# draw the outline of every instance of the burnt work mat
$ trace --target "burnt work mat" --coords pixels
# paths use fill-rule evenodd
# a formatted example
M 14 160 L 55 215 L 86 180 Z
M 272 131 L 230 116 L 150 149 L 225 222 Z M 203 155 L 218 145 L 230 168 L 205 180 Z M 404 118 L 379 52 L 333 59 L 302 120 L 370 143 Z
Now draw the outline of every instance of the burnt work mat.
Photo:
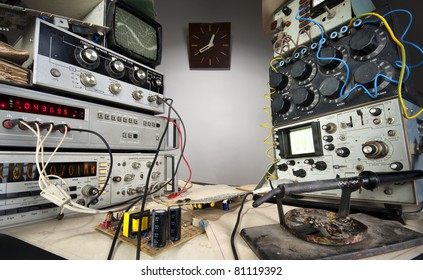
M 368 226 L 367 236 L 359 243 L 348 245 L 321 245 L 305 241 L 296 237 L 283 228 L 278 224 L 269 225 L 246 228 L 242 229 L 241 235 L 246 242 L 258 258 L 268 260 L 285 260 L 342 259 L 359 259 L 401 250 L 417 246 L 423 245 L 423 234 L 404 228 L 399 222 L 383 220 L 363 214 L 352 214 L 351 217 Z
M 141 241 L 141 251 L 152 257 L 156 256 L 165 251 L 178 246 L 204 233 L 205 229 L 201 227 L 195 227 L 191 225 L 181 225 L 181 239 L 176 242 L 172 242 L 168 241 L 165 247 L 159 248 L 154 248 L 150 246 L 151 240 L 151 236 L 143 237 Z M 118 239 L 123 242 L 136 247 L 137 242 L 135 238 L 128 238 L 120 234 Z M 113 229 L 104 229 L 99 225 L 95 227 L 95 229 L 104 233 L 112 237 L 113 237 L 115 233 Z

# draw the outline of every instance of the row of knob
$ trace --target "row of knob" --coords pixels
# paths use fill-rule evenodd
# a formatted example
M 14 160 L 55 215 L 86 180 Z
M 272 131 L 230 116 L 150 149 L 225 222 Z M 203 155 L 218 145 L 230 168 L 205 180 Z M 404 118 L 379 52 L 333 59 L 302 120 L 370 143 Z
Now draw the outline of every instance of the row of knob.
M 77 60 L 83 67 L 91 70 L 96 68 L 100 65 L 100 61 L 99 56 L 96 50 L 92 48 L 84 48 L 77 55 Z M 105 65 L 106 70 L 113 78 L 121 78 L 125 75 L 126 69 L 125 65 L 120 59 L 115 59 L 110 61 L 106 60 Z M 141 86 L 146 82 L 147 78 L 147 74 L 142 68 L 135 67 L 129 70 L 129 77 L 132 82 L 136 85 Z M 91 73 L 87 72 L 80 75 L 81 81 L 85 86 L 91 87 L 96 85 L 96 79 Z M 120 92 L 121 88 L 119 84 L 115 83 L 112 87 L 112 84 L 110 90 L 114 95 Z M 158 77 L 152 80 L 153 86 L 158 88 L 162 86 L 162 80 Z
M 97 80 L 95 76 L 90 72 L 82 72 L 80 75 L 80 80 L 83 85 L 87 87 L 93 87 L 97 85 Z M 114 94 L 112 95 L 117 95 L 121 92 L 123 88 L 121 84 L 117 82 L 113 82 L 111 83 L 110 83 L 108 88 L 110 93 Z M 142 90 L 133 90 L 132 92 L 132 96 L 134 100 L 141 100 L 144 96 L 144 94 Z M 149 96 L 148 99 L 149 102 L 155 102 L 160 103 L 160 100 L 158 99 L 154 96 Z M 162 85 L 161 80 L 157 79 L 154 83 L 155 83 L 156 87 L 160 87 Z
M 285 72 L 276 72 L 271 69 L 269 73 L 269 85 L 273 88 L 279 91 L 286 89 L 289 84 L 290 77 L 298 81 L 312 80 L 314 78 L 313 73 L 313 68 L 315 68 L 314 62 L 301 60 L 294 63 L 289 74 Z M 373 87 L 376 76 L 382 73 L 380 65 L 376 62 L 367 62 L 359 66 L 354 72 L 353 77 L 353 81 L 358 84 L 362 84 L 364 87 L 369 88 Z M 339 97 L 339 94 L 344 83 L 338 78 L 332 76 L 325 79 L 320 85 L 319 90 L 322 96 L 331 99 L 335 99 Z M 379 79 L 377 85 L 380 85 L 382 79 Z M 326 59 L 321 61 L 327 61 Z
M 96 50 L 92 48 L 84 48 L 79 52 L 79 57 L 82 61 L 83 66 L 87 66 L 91 69 L 97 68 L 100 63 L 99 56 Z M 112 62 L 107 63 L 108 69 L 112 72 L 111 74 L 115 76 L 122 76 L 125 72 L 125 67 L 124 63 L 120 60 L 116 59 L 111 61 Z M 146 78 L 146 74 L 144 70 L 140 69 L 133 69 L 133 74 L 134 72 L 133 78 L 139 83 L 144 83 Z

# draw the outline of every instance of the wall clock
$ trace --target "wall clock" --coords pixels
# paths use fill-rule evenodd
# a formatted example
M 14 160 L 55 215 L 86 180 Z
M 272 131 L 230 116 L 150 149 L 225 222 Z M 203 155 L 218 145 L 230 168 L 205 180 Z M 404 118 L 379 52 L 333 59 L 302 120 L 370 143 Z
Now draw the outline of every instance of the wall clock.
M 231 27 L 230 22 L 217 22 L 213 23 L 189 23 L 189 61 L 190 69 L 230 69 L 231 57 Z

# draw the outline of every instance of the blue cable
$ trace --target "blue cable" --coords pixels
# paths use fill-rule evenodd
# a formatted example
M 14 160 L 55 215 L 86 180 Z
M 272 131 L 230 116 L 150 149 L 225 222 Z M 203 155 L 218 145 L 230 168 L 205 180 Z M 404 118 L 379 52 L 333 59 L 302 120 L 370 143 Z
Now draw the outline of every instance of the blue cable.
M 401 42 L 411 46 L 415 48 L 423 55 L 423 49 L 415 43 L 408 41 L 404 39 L 405 36 L 408 32 L 412 24 L 413 18 L 413 16 L 411 12 L 407 10 L 403 9 L 396 9 L 388 12 L 381 16 L 385 17 L 393 13 L 399 12 L 403 12 L 409 15 L 410 19 L 408 24 L 402 35 L 400 39 Z M 414 65 L 408 66 L 411 69 L 416 68 L 422 65 L 423 65 L 423 58 L 420 62 Z M 379 22 L 378 18 L 377 20 L 371 20 L 365 22 L 367 23 L 375 23 Z M 396 64 L 397 67 L 401 67 L 401 61 L 397 61 Z
M 323 28 L 318 22 L 311 18 L 299 18 L 298 16 L 299 14 L 304 8 L 297 12 L 295 19 L 301 21 L 309 21 L 313 23 L 320 29 L 321 35 L 321 39 L 319 40 L 319 44 L 318 49 L 316 54 L 316 58 L 320 60 L 333 60 L 338 61 L 341 63 L 343 63 L 346 69 L 346 78 L 340 92 L 340 98 L 344 98 L 348 95 L 344 95 L 341 93 L 343 93 L 347 85 L 349 78 L 350 74 L 350 70 L 348 64 L 344 61 L 341 59 L 335 57 L 331 58 L 324 58 L 319 56 L 321 48 L 326 39 L 324 37 L 324 32 Z
M 415 48 L 423 55 L 423 49 L 416 44 L 412 42 L 410 42 L 404 39 L 405 36 L 409 30 L 412 24 L 413 18 L 412 14 L 410 11 L 403 9 L 396 9 L 388 12 L 381 16 L 385 17 L 393 13 L 399 12 L 403 12 L 409 15 L 410 19 L 408 24 L 406 28 L 401 36 L 400 41 L 405 44 L 413 46 Z M 389 81 L 390 82 L 398 84 L 398 81 L 390 78 L 385 75 L 381 74 L 377 74 L 375 78 L 374 83 L 375 94 L 377 95 L 377 82 L 379 77 L 381 77 Z M 406 65 L 405 68 L 406 72 L 403 81 L 406 81 L 409 77 L 410 73 L 410 69 L 416 68 L 422 65 L 423 63 L 423 58 L 419 63 L 410 66 Z M 402 61 L 400 60 L 395 62 L 395 66 L 400 67 L 402 66 Z M 377 20 L 371 20 L 365 22 L 367 23 L 375 23 L 379 22 L 378 18 Z

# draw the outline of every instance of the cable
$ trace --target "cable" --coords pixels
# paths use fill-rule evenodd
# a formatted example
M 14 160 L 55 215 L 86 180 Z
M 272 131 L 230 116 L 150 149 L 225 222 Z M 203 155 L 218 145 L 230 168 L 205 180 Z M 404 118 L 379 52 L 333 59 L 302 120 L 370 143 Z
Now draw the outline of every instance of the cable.
M 242 199 L 241 204 L 237 217 L 236 224 L 235 222 L 234 228 L 231 235 L 231 246 L 232 250 L 235 260 L 239 260 L 235 245 L 235 236 L 237 232 L 238 227 L 240 222 L 240 219 L 244 204 L 248 195 L 253 194 L 252 192 L 248 192 L 250 193 L 246 193 Z
M 98 201 L 98 199 L 102 194 L 107 186 L 108 183 L 112 172 L 113 164 L 113 155 L 110 147 L 108 143 L 104 137 L 100 134 L 94 131 L 85 129 L 75 128 L 68 128 L 72 131 L 85 132 L 93 134 L 99 137 L 105 145 L 107 149 L 110 159 L 110 166 L 104 185 L 96 196 L 87 203 L 87 207 L 88 207 L 94 202 Z
M 169 98 L 165 99 L 161 99 L 160 97 L 157 97 L 161 100 L 175 113 L 181 124 L 182 130 L 183 130 L 183 134 L 184 142 L 182 147 L 182 151 L 178 161 L 176 165 L 172 180 L 174 180 L 174 178 L 179 169 L 180 163 L 185 152 L 186 145 L 187 141 L 186 127 L 180 115 L 175 109 L 172 105 L 173 101 L 173 100 Z M 171 101 L 171 103 L 167 102 L 170 101 Z
M 275 175 L 269 172 L 268 171 L 272 165 L 273 165 L 278 162 L 278 159 L 272 155 L 269 154 L 270 151 L 273 151 L 275 144 L 273 140 L 272 116 L 272 115 L 269 110 L 272 106 L 268 106 L 262 109 L 269 116 L 269 118 L 268 122 L 259 125 L 262 127 L 268 130 L 269 132 L 263 141 L 265 145 L 272 145 L 266 150 L 265 155 L 272 161 L 266 168 L 266 181 L 270 178 L 276 179 Z M 271 102 L 273 100 L 271 96 L 277 91 L 273 88 L 269 86 L 269 90 L 270 89 L 269 93 L 265 93 L 263 96 Z M 272 66 L 272 61 L 274 61 L 273 59 L 270 63 Z M 277 71 L 276 69 L 275 67 L 275 71 Z
M 189 183 L 192 177 L 192 170 L 189 164 L 184 155 L 182 149 L 182 145 L 181 148 L 181 156 L 185 163 L 189 171 L 189 176 L 187 180 L 181 190 L 180 189 L 177 193 L 171 194 L 167 197 L 170 199 L 175 198 L 181 194 Z M 176 122 L 170 119 L 167 120 L 172 123 L 177 129 L 179 133 L 180 137 L 180 143 L 181 143 L 185 140 L 183 140 L 181 128 L 179 126 Z M 168 118 L 164 117 L 162 117 L 166 119 Z
M 349 80 L 350 72 L 349 66 L 348 65 L 344 60 L 334 57 L 330 58 L 326 57 L 320 57 L 319 53 L 320 55 L 321 48 L 326 41 L 324 37 L 325 32 L 322 26 L 315 20 L 311 18 L 302 18 L 298 17 L 300 13 L 304 8 L 297 12 L 295 19 L 301 21 L 309 21 L 315 24 L 319 29 L 321 33 L 321 39 L 319 40 L 318 49 L 316 54 L 316 58 L 320 60 L 333 60 L 338 61 L 343 64 L 344 64 L 346 71 L 346 77 L 343 85 L 340 91 L 340 98 L 344 98 L 347 96 L 343 96 L 343 92 L 344 92 Z
M 423 55 L 423 50 L 421 47 L 414 43 L 406 40 L 404 38 L 408 32 L 412 24 L 413 18 L 413 16 L 411 12 L 405 9 L 394 9 L 382 15 L 382 17 L 386 18 L 389 15 L 393 13 L 402 12 L 407 14 L 410 18 L 409 22 L 400 39 L 401 42 L 414 47 L 415 48 Z M 423 63 L 423 58 L 420 62 L 414 65 L 413 65 L 407 67 L 411 69 L 416 68 L 422 65 Z M 369 20 L 365 22 L 368 23 L 375 23 L 379 21 L 377 20 Z M 401 61 L 398 61 L 396 65 L 399 67 L 401 66 Z
M 397 39 L 390 26 L 386 19 L 384 18 L 379 14 L 371 12 L 369 12 L 361 15 L 355 18 L 351 19 L 349 26 L 351 25 L 353 21 L 359 18 L 361 18 L 365 16 L 374 16 L 381 20 L 385 26 L 393 41 L 400 47 L 401 51 L 401 68 L 399 77 L 398 82 L 398 96 L 400 104 L 402 108 L 404 117 L 409 120 L 412 119 L 416 118 L 418 116 L 422 113 L 423 113 L 423 109 L 419 110 L 416 114 L 412 115 L 408 115 L 407 113 L 407 109 L 404 103 L 404 101 L 402 95 L 402 84 L 404 80 L 404 76 L 406 71 L 406 59 L 405 48 L 403 44 Z
M 64 208 L 75 212 L 91 214 L 106 213 L 109 211 L 116 211 L 121 209 L 114 209 L 105 211 L 92 209 L 86 207 L 73 202 L 69 194 L 69 187 L 65 180 L 59 176 L 55 175 L 50 175 L 45 171 L 50 162 L 64 141 L 67 135 L 68 127 L 64 126 L 63 135 L 59 143 L 46 161 L 44 158 L 44 143 L 52 131 L 53 129 L 53 124 L 49 124 L 50 128 L 44 137 L 41 137 L 40 126 L 37 122 L 26 122 L 21 120 L 20 123 L 22 126 L 27 128 L 35 134 L 37 138 L 37 141 L 35 155 L 35 161 L 39 175 L 38 183 L 41 190 L 40 195 L 49 200 L 60 207 L 59 215 L 63 214 Z M 50 178 L 55 178 L 59 180 L 65 188 L 65 190 L 58 184 L 51 182 Z M 41 156 L 41 162 L 39 161 Z

